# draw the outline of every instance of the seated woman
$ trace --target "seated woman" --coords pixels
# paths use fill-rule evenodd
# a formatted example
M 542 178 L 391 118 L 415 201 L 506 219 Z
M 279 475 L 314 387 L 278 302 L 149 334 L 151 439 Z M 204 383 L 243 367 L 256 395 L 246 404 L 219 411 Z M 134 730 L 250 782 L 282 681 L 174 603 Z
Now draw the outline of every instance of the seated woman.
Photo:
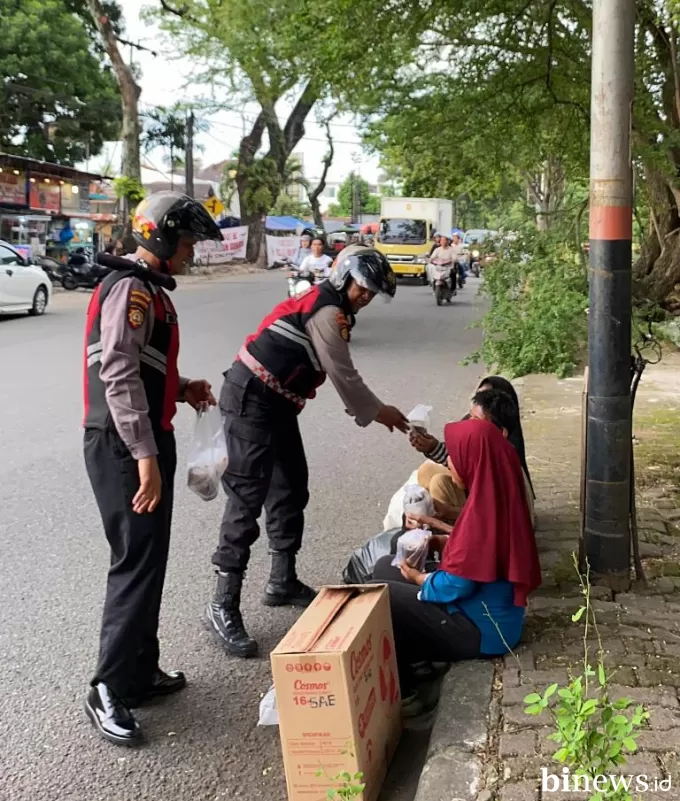
M 530 519 L 521 466 L 517 453 L 497 427 L 487 421 L 472 419 L 447 425 L 445 435 L 450 474 L 457 487 L 468 492 L 467 500 L 450 535 L 432 535 L 432 549 L 442 554 L 437 570 L 428 574 L 406 566 L 398 569 L 391 566 L 392 556 L 381 559 L 374 570 L 374 582 L 388 582 L 398 664 L 406 715 L 415 698 L 415 680 L 413 664 L 421 661 L 444 662 L 501 655 L 517 645 L 521 638 L 527 597 L 541 582 L 538 554 Z M 412 519 L 410 525 L 422 526 L 422 519 Z
M 482 381 L 472 401 L 470 412 L 464 419 L 475 418 L 488 420 L 499 427 L 517 451 L 524 473 L 525 484 L 532 522 L 534 521 L 534 493 L 526 462 L 525 449 L 517 395 L 510 382 L 499 376 L 492 376 Z M 411 432 L 410 441 L 414 448 L 425 455 L 428 459 L 418 471 L 418 483 L 426 489 L 438 504 L 448 507 L 447 519 L 455 520 L 466 499 L 459 489 L 455 487 L 445 466 L 447 462 L 447 453 L 445 445 L 429 434 L 424 435 Z

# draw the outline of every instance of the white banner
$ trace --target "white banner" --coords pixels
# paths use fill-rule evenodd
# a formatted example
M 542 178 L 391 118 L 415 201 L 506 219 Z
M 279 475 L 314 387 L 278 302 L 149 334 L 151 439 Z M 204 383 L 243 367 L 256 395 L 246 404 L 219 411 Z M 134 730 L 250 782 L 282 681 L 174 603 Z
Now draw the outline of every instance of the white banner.
M 293 235 L 294 236 L 277 237 L 266 235 L 266 241 L 268 262 L 268 266 L 273 266 L 274 263 L 286 259 L 291 259 L 295 256 L 298 249 L 300 240 L 299 236 Z
M 230 228 L 222 229 L 223 242 L 218 242 L 213 240 L 198 242 L 195 247 L 195 258 L 197 263 L 204 264 L 221 264 L 237 259 L 245 260 L 248 238 L 248 225 Z

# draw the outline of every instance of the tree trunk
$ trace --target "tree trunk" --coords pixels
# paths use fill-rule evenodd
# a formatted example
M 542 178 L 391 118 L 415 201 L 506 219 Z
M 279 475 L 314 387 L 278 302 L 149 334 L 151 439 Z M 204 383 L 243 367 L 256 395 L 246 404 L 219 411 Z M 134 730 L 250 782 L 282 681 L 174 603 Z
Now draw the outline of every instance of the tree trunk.
M 525 176 L 529 200 L 536 210 L 536 226 L 538 231 L 547 232 L 551 227 L 554 216 L 560 209 L 564 200 L 565 174 L 562 165 L 554 157 L 548 157 L 541 167 L 540 173 Z
M 115 32 L 107 16 L 100 0 L 87 0 L 87 6 L 94 23 L 101 36 L 104 47 L 111 62 L 120 91 L 123 116 L 123 126 L 122 135 L 124 147 L 123 175 L 141 182 L 140 145 L 140 128 L 138 110 L 138 102 L 141 91 L 135 80 L 131 70 L 121 55 Z
M 672 312 L 680 311 L 680 217 L 676 198 L 672 187 L 664 175 L 649 167 L 645 172 L 645 182 L 649 199 L 651 223 L 648 235 L 639 258 L 634 266 L 634 289 L 636 300 L 661 305 Z
M 100 35 L 105 49 L 111 62 L 121 95 L 122 118 L 123 160 L 122 171 L 124 176 L 136 180 L 141 184 L 140 136 L 141 131 L 138 110 L 138 102 L 141 91 L 135 80 L 131 70 L 122 57 L 114 30 L 100 0 L 87 0 L 87 8 Z M 128 249 L 133 246 L 131 239 L 131 212 L 128 199 L 123 198 L 123 228 L 122 237 Z
M 319 182 L 313 191 L 308 193 L 308 198 L 312 208 L 313 216 L 316 227 L 324 229 L 323 218 L 320 207 L 319 199 L 325 190 L 328 173 L 334 158 L 334 145 L 330 127 L 331 117 L 325 121 L 326 135 L 329 146 L 329 150 L 323 160 L 324 167 Z
M 269 209 L 263 202 L 264 197 L 271 194 L 271 205 L 275 202 L 283 183 L 287 162 L 292 152 L 304 135 L 304 121 L 318 98 L 318 91 L 307 85 L 282 129 L 280 125 L 272 101 L 265 101 L 250 133 L 240 143 L 236 181 L 239 196 L 242 224 L 250 226 L 247 253 L 247 261 L 266 266 L 266 250 L 263 246 L 266 216 Z M 269 135 L 270 147 L 263 159 L 262 171 L 255 176 L 256 156 L 261 145 L 265 127 Z M 267 174 L 266 163 L 273 165 L 274 173 Z

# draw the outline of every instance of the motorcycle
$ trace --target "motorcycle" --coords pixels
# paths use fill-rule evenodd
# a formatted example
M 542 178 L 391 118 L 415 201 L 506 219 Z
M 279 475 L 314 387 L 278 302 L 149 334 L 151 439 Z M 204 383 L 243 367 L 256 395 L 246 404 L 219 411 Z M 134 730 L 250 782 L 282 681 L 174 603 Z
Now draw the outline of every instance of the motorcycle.
M 298 297 L 306 292 L 323 279 L 323 275 L 319 272 L 311 270 L 299 271 L 301 270 L 292 270 L 287 273 L 288 285 L 288 298 Z
M 473 250 L 470 255 L 470 269 L 472 273 L 476 278 L 480 278 L 480 271 L 481 267 L 480 258 L 480 250 Z
M 108 269 L 90 261 L 72 258 L 62 271 L 61 280 L 62 287 L 66 290 L 72 291 L 80 288 L 95 289 L 108 272 Z
M 449 305 L 454 297 L 457 293 L 455 286 L 455 279 L 453 267 L 449 263 L 431 262 L 431 284 L 437 306 L 441 306 L 445 300 Z
M 457 286 L 460 290 L 464 287 L 466 282 L 465 265 L 462 261 L 456 261 L 455 266 L 455 277 Z
M 56 260 L 46 256 L 35 256 L 30 260 L 33 265 L 41 268 L 46 274 L 53 285 L 61 284 L 62 277 L 65 267 L 64 265 Z

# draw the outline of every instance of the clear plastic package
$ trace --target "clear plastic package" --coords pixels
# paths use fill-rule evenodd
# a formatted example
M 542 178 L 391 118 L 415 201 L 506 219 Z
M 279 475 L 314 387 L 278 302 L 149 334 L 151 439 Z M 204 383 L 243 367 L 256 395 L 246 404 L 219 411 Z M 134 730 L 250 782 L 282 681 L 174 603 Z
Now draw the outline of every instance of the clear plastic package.
M 415 529 L 407 532 L 398 539 L 397 546 L 397 553 L 391 564 L 396 567 L 401 567 L 404 563 L 409 567 L 422 571 L 424 569 L 429 553 L 429 547 L 431 536 L 429 531 L 422 529 Z
M 419 404 L 406 416 L 412 428 L 419 433 L 427 433 L 430 426 L 430 414 L 432 410 L 432 407 L 427 405 Z
M 187 482 L 190 489 L 205 501 L 210 501 L 218 496 L 221 478 L 228 464 L 227 448 L 222 419 L 219 409 L 214 405 L 198 412 L 194 435 L 189 448 Z

